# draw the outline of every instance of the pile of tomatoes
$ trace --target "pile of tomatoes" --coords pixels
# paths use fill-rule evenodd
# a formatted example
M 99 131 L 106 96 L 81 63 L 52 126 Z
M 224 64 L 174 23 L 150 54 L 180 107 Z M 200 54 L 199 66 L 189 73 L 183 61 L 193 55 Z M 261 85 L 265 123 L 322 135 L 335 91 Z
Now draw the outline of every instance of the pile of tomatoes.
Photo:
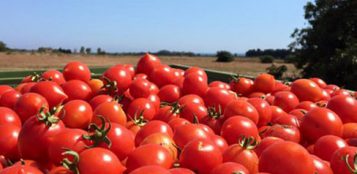
M 268 74 L 261 74 L 252 80 L 242 77 L 234 77 L 230 83 L 215 81 L 208 83 L 208 77 L 204 70 L 198 67 L 192 67 L 185 70 L 172 68 L 164 64 L 155 56 L 146 53 L 135 66 L 126 64 L 118 64 L 107 69 L 99 79 L 92 79 L 90 70 L 85 64 L 78 62 L 69 62 L 62 71 L 50 70 L 43 73 L 27 76 L 15 87 L 0 84 L 0 174 L 30 173 L 35 174 L 47 173 L 56 174 L 203 174 L 352 174 L 357 172 L 357 108 L 356 94 L 332 84 L 327 85 L 323 80 L 316 78 L 296 80 L 289 84 L 284 84 Z

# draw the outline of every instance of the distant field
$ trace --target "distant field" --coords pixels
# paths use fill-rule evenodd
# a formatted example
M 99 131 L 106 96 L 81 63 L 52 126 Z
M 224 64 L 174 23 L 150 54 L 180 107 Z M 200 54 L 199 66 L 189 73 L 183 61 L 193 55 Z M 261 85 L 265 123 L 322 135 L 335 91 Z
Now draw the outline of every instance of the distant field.
M 88 66 L 110 66 L 116 64 L 136 64 L 140 57 L 141 56 L 107 56 L 85 55 L 69 55 L 47 54 L 15 53 L 8 54 L 4 53 L 0 53 L 0 71 L 34 69 L 62 68 L 67 62 L 76 60 L 88 64 Z M 266 68 L 272 64 L 263 64 L 259 62 L 259 59 L 255 58 L 237 58 L 234 62 L 226 63 L 221 63 L 215 62 L 215 57 L 189 57 L 167 56 L 162 56 L 158 58 L 160 58 L 164 63 L 169 64 L 180 64 L 192 66 L 197 66 L 217 70 L 249 75 L 256 75 L 265 71 Z M 285 64 L 288 68 L 289 74 L 294 73 L 296 71 L 293 65 L 284 63 L 280 61 L 275 63 L 278 65 Z

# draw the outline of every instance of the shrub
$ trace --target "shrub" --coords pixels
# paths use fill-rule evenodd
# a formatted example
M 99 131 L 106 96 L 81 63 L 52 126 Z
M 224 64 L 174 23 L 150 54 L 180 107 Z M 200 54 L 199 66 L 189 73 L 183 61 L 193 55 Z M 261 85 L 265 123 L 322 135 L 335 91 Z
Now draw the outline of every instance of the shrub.
M 268 73 L 272 75 L 277 79 L 281 79 L 283 76 L 283 75 L 287 70 L 287 69 L 286 65 L 277 66 L 274 64 L 273 64 L 265 70 L 267 70 L 267 74 Z
M 218 51 L 216 55 L 217 57 L 216 61 L 219 62 L 230 62 L 234 61 L 234 56 L 232 55 L 233 54 L 227 51 Z
M 266 56 L 261 56 L 260 59 L 261 63 L 273 63 L 274 59 L 274 57 L 269 55 L 264 55 Z

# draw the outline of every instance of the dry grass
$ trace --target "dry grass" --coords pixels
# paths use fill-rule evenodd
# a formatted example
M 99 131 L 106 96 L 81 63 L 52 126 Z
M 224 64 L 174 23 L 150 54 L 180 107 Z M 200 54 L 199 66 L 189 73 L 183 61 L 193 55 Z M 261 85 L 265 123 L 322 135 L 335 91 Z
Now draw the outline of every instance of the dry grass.
M 138 56 L 107 56 L 85 55 L 74 55 L 52 54 L 42 54 L 34 53 L 36 54 L 26 53 L 14 53 L 8 54 L 4 53 L 0 53 L 0 71 L 16 70 L 31 69 L 37 69 L 60 68 L 64 66 L 67 62 L 76 60 L 88 64 L 88 66 L 110 66 L 116 64 L 136 64 L 136 63 L 140 57 Z M 164 63 L 169 64 L 180 64 L 192 66 L 197 66 L 217 70 L 237 73 L 249 75 L 256 75 L 262 72 L 265 72 L 265 69 L 271 64 L 263 64 L 259 62 L 259 59 L 255 58 L 238 58 L 233 62 L 227 63 L 223 63 L 215 62 L 215 57 L 190 57 L 168 56 L 161 56 L 160 58 Z M 294 73 L 296 68 L 291 64 L 285 64 L 288 67 L 289 73 Z M 276 62 L 277 66 L 285 63 L 282 62 Z

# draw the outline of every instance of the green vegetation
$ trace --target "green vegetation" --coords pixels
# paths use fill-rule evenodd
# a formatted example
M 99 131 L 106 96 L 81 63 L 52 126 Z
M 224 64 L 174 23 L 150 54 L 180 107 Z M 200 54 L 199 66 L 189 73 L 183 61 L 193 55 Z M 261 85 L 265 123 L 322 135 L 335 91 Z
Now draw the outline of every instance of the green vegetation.
M 0 52 L 3 52 L 8 50 L 8 49 L 5 43 L 1 41 L 0 42 Z
M 234 61 L 234 56 L 232 55 L 233 54 L 227 51 L 218 51 L 216 55 L 217 59 L 215 60 L 218 62 L 230 62 Z
M 274 57 L 269 55 L 263 55 L 265 56 L 260 56 L 259 58 L 261 63 L 272 63 L 274 61 Z

